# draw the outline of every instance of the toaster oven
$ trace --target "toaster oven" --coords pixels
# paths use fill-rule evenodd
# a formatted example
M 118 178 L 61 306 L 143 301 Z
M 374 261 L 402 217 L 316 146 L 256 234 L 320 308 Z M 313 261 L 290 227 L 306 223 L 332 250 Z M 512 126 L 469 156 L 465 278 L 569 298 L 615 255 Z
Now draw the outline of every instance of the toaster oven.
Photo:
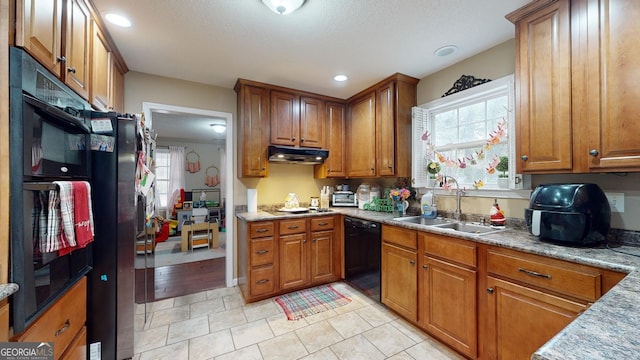
M 337 191 L 332 194 L 331 202 L 331 206 L 336 207 L 357 207 L 358 204 L 355 193 L 351 191 Z

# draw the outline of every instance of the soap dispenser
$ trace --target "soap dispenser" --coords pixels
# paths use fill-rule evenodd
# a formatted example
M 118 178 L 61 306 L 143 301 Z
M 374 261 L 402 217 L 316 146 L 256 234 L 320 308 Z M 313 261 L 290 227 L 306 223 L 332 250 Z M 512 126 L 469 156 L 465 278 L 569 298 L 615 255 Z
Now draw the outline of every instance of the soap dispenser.
M 435 197 L 432 191 L 429 191 L 423 195 L 421 199 L 421 206 L 422 218 L 433 219 L 437 217 L 437 208 L 435 202 Z

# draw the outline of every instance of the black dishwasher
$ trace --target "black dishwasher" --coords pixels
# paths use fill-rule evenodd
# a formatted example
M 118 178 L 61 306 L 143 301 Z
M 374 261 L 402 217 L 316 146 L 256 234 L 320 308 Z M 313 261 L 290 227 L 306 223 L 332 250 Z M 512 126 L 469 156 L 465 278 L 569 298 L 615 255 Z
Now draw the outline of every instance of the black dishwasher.
M 380 302 L 381 254 L 381 228 L 380 223 L 353 218 L 344 217 L 344 228 L 345 234 L 344 238 L 345 246 L 344 256 L 345 260 L 345 281 L 375 301 Z

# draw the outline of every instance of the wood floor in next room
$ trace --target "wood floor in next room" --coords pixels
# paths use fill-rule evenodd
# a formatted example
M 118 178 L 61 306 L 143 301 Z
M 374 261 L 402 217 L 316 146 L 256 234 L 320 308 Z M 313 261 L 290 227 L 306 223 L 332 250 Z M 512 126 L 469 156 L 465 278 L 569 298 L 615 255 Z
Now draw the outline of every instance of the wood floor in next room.
M 163 299 L 177 297 L 213 289 L 225 286 L 225 257 L 188 263 L 164 266 L 151 269 L 147 271 L 147 288 L 149 289 L 147 297 L 147 301 L 155 301 Z M 135 269 L 136 283 L 135 295 L 136 303 L 144 303 L 144 269 Z

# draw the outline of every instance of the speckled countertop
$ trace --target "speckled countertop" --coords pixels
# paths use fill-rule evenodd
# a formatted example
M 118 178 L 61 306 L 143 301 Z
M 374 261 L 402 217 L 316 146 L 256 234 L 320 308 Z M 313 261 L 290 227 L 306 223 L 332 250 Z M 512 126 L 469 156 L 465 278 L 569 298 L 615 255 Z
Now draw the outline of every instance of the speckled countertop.
M 581 315 L 533 354 L 532 359 L 536 360 L 633 359 L 640 359 L 640 338 L 637 331 L 640 325 L 640 247 L 624 245 L 608 248 L 604 246 L 592 248 L 579 248 L 560 246 L 542 242 L 525 231 L 507 229 L 503 231 L 479 235 L 456 232 L 431 227 L 427 231 L 493 245 L 612 270 L 629 274 Z M 248 222 L 324 215 L 329 214 L 342 214 L 367 220 L 419 230 L 425 230 L 424 226 L 392 220 L 394 215 L 349 208 L 332 208 L 329 213 L 277 214 L 261 211 L 254 213 L 240 212 L 235 215 Z
M 0 285 L 0 300 L 3 300 L 8 297 L 15 293 L 19 288 L 18 284 L 12 283 L 7 283 L 9 284 L 4 284 Z

